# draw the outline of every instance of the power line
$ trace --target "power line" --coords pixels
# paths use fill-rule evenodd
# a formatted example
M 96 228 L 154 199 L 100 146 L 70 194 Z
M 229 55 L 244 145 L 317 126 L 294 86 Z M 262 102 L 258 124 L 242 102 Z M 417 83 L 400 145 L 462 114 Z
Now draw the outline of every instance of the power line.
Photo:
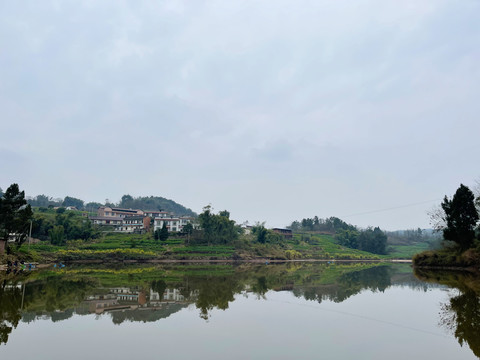
M 419 332 L 439 337 L 448 338 L 450 337 L 440 333 L 436 333 L 431 331 L 413 327 L 408 325 L 401 324 L 390 321 L 375 318 L 368 316 L 348 312 L 344 311 L 331 309 L 323 307 L 318 306 L 315 304 L 295 303 L 290 301 L 286 301 L 269 299 L 268 301 L 286 304 L 299 306 L 312 308 L 326 312 L 329 312 L 362 319 L 384 324 L 417 332 Z
M 420 205 L 435 202 L 441 201 L 443 199 L 434 199 L 436 200 L 422 201 L 424 202 L 413 203 L 406 205 L 399 206 L 388 208 L 359 213 L 356 213 L 348 215 L 341 216 L 340 218 L 344 218 L 349 217 L 363 215 L 388 211 L 404 208 L 406 208 Z

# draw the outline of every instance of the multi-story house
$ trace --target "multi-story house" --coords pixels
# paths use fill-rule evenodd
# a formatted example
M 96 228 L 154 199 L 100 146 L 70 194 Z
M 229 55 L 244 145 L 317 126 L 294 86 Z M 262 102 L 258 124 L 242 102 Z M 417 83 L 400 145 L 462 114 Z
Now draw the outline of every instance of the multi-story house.
M 150 221 L 151 221 L 150 217 L 145 216 L 141 215 L 142 216 L 129 216 L 122 219 L 122 224 L 115 229 L 119 231 L 131 233 L 141 233 L 149 231 L 150 227 Z
M 193 222 L 193 218 L 187 217 L 156 217 L 154 220 L 154 231 L 155 231 L 162 228 L 164 224 L 166 224 L 167 230 L 170 232 L 181 232 L 186 224 L 191 223 Z
M 103 225 L 118 226 L 122 224 L 123 218 L 119 217 L 107 216 L 90 216 L 89 218 L 92 222 L 93 224 L 98 225 Z
M 150 210 L 145 210 L 144 213 L 145 216 L 148 216 L 152 218 L 165 218 L 169 216 L 169 214 L 168 212 L 159 210 L 160 211 Z
M 132 209 L 114 208 L 105 206 L 101 206 L 97 211 L 97 215 L 100 217 L 119 217 L 124 218 L 124 217 L 140 215 L 144 215 L 144 211 L 136 209 Z

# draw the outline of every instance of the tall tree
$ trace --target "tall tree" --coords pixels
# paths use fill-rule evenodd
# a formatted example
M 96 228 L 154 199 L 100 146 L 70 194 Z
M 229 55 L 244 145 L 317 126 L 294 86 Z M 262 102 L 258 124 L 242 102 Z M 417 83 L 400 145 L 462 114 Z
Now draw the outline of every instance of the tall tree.
M 158 236 L 159 240 L 163 242 L 167 240 L 169 236 L 168 230 L 166 224 L 166 222 L 164 222 L 162 227 Z
M 479 219 L 479 215 L 475 206 L 474 195 L 470 189 L 462 184 L 461 184 L 450 201 L 445 195 L 445 197 L 441 205 L 445 215 L 446 226 L 443 230 L 444 239 L 452 241 L 458 244 L 461 249 L 467 249 L 472 246 L 475 235 L 474 229 Z
M 229 212 L 225 210 L 220 212 L 219 214 L 213 214 L 211 211 L 211 206 L 209 205 L 203 208 L 203 212 L 198 216 L 199 224 L 202 230 L 203 236 L 202 240 L 210 244 L 221 243 L 226 244 L 236 239 L 239 234 L 239 227 L 235 225 L 235 221 L 229 219 Z
M 68 196 L 66 196 L 61 206 L 68 207 L 66 206 L 75 207 L 80 210 L 83 209 L 84 205 L 84 201 L 83 200 Z
M 33 213 L 30 205 L 27 205 L 24 191 L 20 192 L 18 184 L 13 183 L 6 191 L 2 198 L 0 198 L 0 253 L 7 245 L 7 241 L 12 236 L 19 247 L 25 240 L 29 231 L 30 221 L 32 219 Z

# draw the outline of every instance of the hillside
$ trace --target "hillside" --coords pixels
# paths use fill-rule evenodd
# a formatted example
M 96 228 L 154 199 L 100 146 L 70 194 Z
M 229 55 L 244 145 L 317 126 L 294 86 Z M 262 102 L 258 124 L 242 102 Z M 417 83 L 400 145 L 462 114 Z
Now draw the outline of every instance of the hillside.
M 119 201 L 118 207 L 125 208 L 148 210 L 160 210 L 165 211 L 181 216 L 190 216 L 195 217 L 198 215 L 190 209 L 172 200 L 164 198 L 159 196 L 137 197 L 135 198 L 129 195 L 123 195 L 120 202 Z
M 55 261 L 95 260 L 100 258 L 103 262 L 129 260 L 252 260 L 259 259 L 282 260 L 301 260 L 314 259 L 337 260 L 376 260 L 385 259 L 386 257 L 337 245 L 333 237 L 326 235 L 297 236 L 279 244 L 260 244 L 247 235 L 243 236 L 230 244 L 202 245 L 190 245 L 185 237 L 172 236 L 163 242 L 154 240 L 151 234 L 130 234 L 110 233 L 89 241 L 67 241 L 64 246 L 53 245 L 46 241 L 31 245 L 30 249 L 35 260 L 48 259 Z M 28 256 L 28 248 L 22 247 L 20 252 Z
M 63 199 L 57 199 L 44 195 L 38 195 L 34 197 L 27 197 L 27 202 L 33 207 L 62 207 L 73 206 L 80 210 L 87 210 L 94 213 L 98 207 L 106 205 L 113 207 L 117 207 L 130 209 L 153 210 L 160 210 L 169 212 L 179 216 L 187 216 L 196 217 L 197 215 L 194 211 L 172 200 L 157 196 L 149 196 L 137 197 L 135 198 L 129 195 L 123 195 L 121 199 L 118 203 L 105 203 L 105 204 L 94 202 L 85 203 L 82 199 L 78 199 L 73 197 L 67 196 Z

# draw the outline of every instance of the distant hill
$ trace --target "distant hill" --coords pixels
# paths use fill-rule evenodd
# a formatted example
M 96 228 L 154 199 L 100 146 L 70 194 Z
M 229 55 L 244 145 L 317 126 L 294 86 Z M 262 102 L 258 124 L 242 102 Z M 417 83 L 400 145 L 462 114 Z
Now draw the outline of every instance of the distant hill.
M 83 200 L 67 196 L 65 199 L 57 199 L 44 195 L 38 195 L 34 197 L 27 197 L 28 203 L 32 206 L 38 207 L 59 206 L 74 206 L 80 210 L 86 209 L 90 211 L 96 211 L 97 208 L 104 205 L 130 209 L 153 210 L 160 210 L 169 212 L 179 216 L 190 216 L 195 217 L 198 215 L 190 209 L 172 200 L 157 196 L 139 197 L 134 198 L 129 195 L 123 195 L 119 203 L 117 204 L 105 204 L 94 202 L 86 203 L 85 205 Z
M 120 202 L 118 203 L 118 207 L 124 208 L 128 208 L 145 210 L 160 210 L 170 212 L 176 215 L 183 216 L 190 216 L 195 217 L 198 215 L 190 209 L 183 206 L 184 205 L 179 204 L 172 200 L 157 196 L 139 197 L 134 198 L 129 195 L 123 195 Z
M 396 230 L 398 231 L 387 232 L 387 245 L 412 245 L 420 243 L 428 243 L 436 241 L 441 240 L 441 235 L 437 233 L 434 233 L 432 229 L 424 229 L 416 228 L 418 229 Z

